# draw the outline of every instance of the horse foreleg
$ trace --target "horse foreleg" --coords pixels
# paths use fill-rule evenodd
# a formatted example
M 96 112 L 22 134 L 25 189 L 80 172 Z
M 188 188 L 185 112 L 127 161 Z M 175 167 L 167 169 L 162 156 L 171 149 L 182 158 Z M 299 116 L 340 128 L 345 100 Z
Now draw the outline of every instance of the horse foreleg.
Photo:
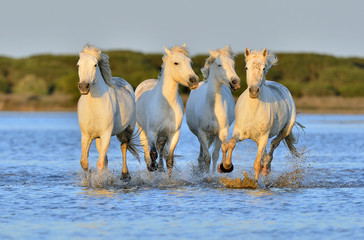
M 219 156 L 220 149 L 222 144 L 221 140 L 217 137 L 215 137 L 213 150 L 212 157 L 213 166 L 212 171 L 214 172 L 216 171 L 216 167 Z
M 202 158 L 200 164 L 199 162 L 199 166 L 201 170 L 206 172 L 209 173 L 211 161 L 211 157 L 209 152 L 208 139 L 208 138 L 205 132 L 201 130 L 198 133 L 198 139 L 200 143 L 202 150 Z
M 225 142 L 226 143 L 222 143 L 221 148 L 223 157 L 222 159 L 222 163 L 219 164 L 217 170 L 221 173 L 227 173 L 232 172 L 234 168 L 232 162 L 232 153 L 236 145 L 237 139 L 238 138 L 233 136 L 229 141 L 229 143 Z M 226 158 L 226 154 L 228 151 L 228 155 Z
M 174 151 L 179 139 L 180 134 L 180 130 L 179 130 L 172 135 L 169 141 L 168 147 L 169 145 L 168 156 L 167 163 L 166 163 L 168 170 L 168 175 L 170 178 L 172 174 L 172 170 L 174 162 Z
M 97 161 L 97 168 L 101 171 L 105 168 L 105 164 L 107 167 L 106 161 L 105 163 L 106 155 L 106 154 L 108 150 L 110 142 L 111 134 L 109 135 L 105 135 L 101 137 L 100 138 L 101 143 L 100 146 L 100 150 L 99 157 Z
M 90 137 L 82 135 L 81 140 L 81 149 L 82 147 L 81 159 L 80 164 L 84 171 L 88 171 L 88 165 L 89 167 L 88 159 L 88 155 L 90 147 L 92 140 Z
M 100 155 L 101 147 L 101 142 L 100 138 L 96 138 L 96 147 Z M 108 166 L 108 158 L 106 153 L 105 157 L 105 161 L 104 159 L 105 162 L 105 165 Z
M 151 161 L 149 148 L 149 144 L 146 133 L 145 132 L 139 125 L 137 122 L 137 126 L 139 130 L 139 135 L 142 147 L 144 151 L 144 157 L 147 167 L 149 171 L 155 171 L 151 167 Z
M 260 170 L 261 172 L 261 166 L 262 158 L 264 155 L 266 150 L 266 146 L 268 142 L 268 138 L 269 134 L 268 132 L 266 135 L 259 137 L 261 138 L 257 141 L 257 145 L 258 147 L 256 159 L 254 163 L 255 176 L 255 180 L 258 181 Z
M 126 155 L 128 143 L 127 144 L 126 142 L 121 144 L 121 148 L 123 160 L 122 171 L 121 179 L 124 180 L 130 180 L 131 178 L 128 170 L 127 163 Z
M 197 160 L 198 160 L 198 167 L 200 171 L 203 171 L 204 167 L 203 160 L 203 148 L 201 143 L 200 145 L 200 149 L 199 156 Z
M 165 171 L 164 170 L 163 156 L 164 152 L 164 148 L 166 143 L 166 139 L 164 138 L 162 139 L 158 139 L 157 145 L 157 149 L 159 153 L 159 159 L 158 170 L 161 172 Z

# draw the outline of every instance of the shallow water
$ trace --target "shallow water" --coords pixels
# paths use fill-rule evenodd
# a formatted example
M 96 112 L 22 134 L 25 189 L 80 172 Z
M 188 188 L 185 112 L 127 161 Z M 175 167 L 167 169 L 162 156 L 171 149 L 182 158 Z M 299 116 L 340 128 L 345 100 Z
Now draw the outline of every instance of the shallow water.
M 165 173 L 148 173 L 144 162 L 140 163 L 130 155 L 128 164 L 132 179 L 128 184 L 119 180 L 121 168 L 121 153 L 117 140 L 113 137 L 109 152 L 109 170 L 101 175 L 97 174 L 96 167 L 97 154 L 95 143 L 91 147 L 89 159 L 92 170 L 88 175 L 88 184 L 84 180 L 84 174 L 80 166 L 80 134 L 76 113 L 34 113 L 0 112 L 0 157 L 1 161 L 0 176 L 0 239 L 92 238 L 97 239 L 111 238 L 124 239 L 229 239 L 340 239 L 344 238 L 359 239 L 364 238 L 364 115 L 300 115 L 297 120 L 306 126 L 305 132 L 295 128 L 294 133 L 299 135 L 298 148 L 304 153 L 300 159 L 292 159 L 282 143 L 275 152 L 270 177 L 259 179 L 259 190 L 228 189 L 219 183 L 220 174 L 200 175 L 196 169 L 196 160 L 198 153 L 198 142 L 184 123 L 176 153 L 181 156 L 175 159 L 176 165 L 172 178 L 168 179 Z M 253 162 L 256 152 L 256 146 L 251 140 L 238 143 L 233 155 L 235 172 L 223 176 L 231 178 L 242 177 L 242 170 L 253 176 Z

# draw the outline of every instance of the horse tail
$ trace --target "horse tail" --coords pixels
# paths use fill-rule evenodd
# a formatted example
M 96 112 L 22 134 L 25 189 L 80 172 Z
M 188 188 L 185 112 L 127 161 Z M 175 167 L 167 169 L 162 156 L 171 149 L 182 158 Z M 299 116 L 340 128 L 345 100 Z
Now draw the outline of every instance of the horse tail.
M 139 140 L 139 135 L 138 131 L 134 131 L 128 139 L 127 144 L 127 149 L 140 163 L 140 158 L 139 153 L 141 153 L 141 150 L 139 149 L 141 146 Z M 117 135 L 117 139 L 122 143 L 125 142 L 125 138 L 121 135 Z
M 297 144 L 297 140 L 291 131 L 288 135 L 288 136 L 284 138 L 284 143 L 288 148 L 290 152 L 294 157 L 298 157 L 302 155 L 296 150 L 295 144 Z M 299 122 L 295 122 L 295 125 L 302 129 L 302 131 L 305 127 L 301 124 Z

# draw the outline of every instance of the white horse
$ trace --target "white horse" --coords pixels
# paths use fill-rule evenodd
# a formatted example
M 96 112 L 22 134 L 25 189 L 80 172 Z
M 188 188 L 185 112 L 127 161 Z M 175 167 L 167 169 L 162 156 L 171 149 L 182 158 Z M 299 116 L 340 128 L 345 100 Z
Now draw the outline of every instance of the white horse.
M 199 168 L 209 173 L 210 169 L 211 157 L 209 151 L 210 146 L 213 144 L 212 162 L 213 162 L 213 172 L 216 168 L 216 164 L 219 156 L 221 145 L 227 145 L 229 127 L 235 119 L 234 113 L 235 101 L 230 91 L 229 87 L 234 91 L 239 89 L 241 82 L 234 69 L 234 58 L 229 45 L 223 49 L 219 49 L 213 52 L 209 50 L 210 56 L 206 61 L 204 66 L 201 70 L 206 82 L 201 82 L 196 90 L 192 90 L 186 106 L 186 117 L 189 128 L 198 139 L 200 143 L 200 153 L 198 158 Z
M 268 53 L 267 48 L 262 51 L 253 50 L 252 52 L 245 48 L 245 55 L 247 79 L 248 88 L 242 93 L 237 102 L 235 109 L 235 114 L 236 118 L 232 137 L 229 141 L 228 148 L 228 156 L 224 155 L 222 162 L 218 167 L 219 172 L 230 172 L 233 170 L 232 157 L 232 152 L 236 145 L 236 141 L 242 141 L 245 139 L 251 139 L 255 141 L 258 147 L 256 159 L 254 164 L 255 174 L 255 178 L 257 181 L 260 173 L 265 176 L 269 173 L 274 150 L 277 148 L 281 140 L 284 140 L 292 155 L 299 156 L 294 144 L 296 141 L 291 131 L 295 123 L 296 115 L 295 105 L 292 97 L 288 89 L 279 83 L 265 80 L 265 76 L 272 65 L 276 64 L 278 60 L 273 54 Z M 271 148 L 269 153 L 266 152 L 266 146 L 269 138 L 276 136 L 271 142 Z
M 126 180 L 131 179 L 127 168 L 126 153 L 127 149 L 136 157 L 139 159 L 133 140 L 133 133 L 136 121 L 135 102 L 134 92 L 130 84 L 123 79 L 111 76 L 111 71 L 109 65 L 109 57 L 98 49 L 86 45 L 79 55 L 78 67 L 79 81 L 78 87 L 82 96 L 79 99 L 77 108 L 79 123 L 82 135 L 81 142 L 82 148 L 81 165 L 85 172 L 88 170 L 88 154 L 91 142 L 96 138 L 96 145 L 99 152 L 99 157 L 97 163 L 97 168 L 101 171 L 107 166 L 108 160 L 106 154 L 108 150 L 111 136 L 116 135 L 121 144 L 121 149 L 123 157 L 122 175 L 122 179 Z
M 173 158 L 174 150 L 179 139 L 181 125 L 183 117 L 184 109 L 182 100 L 178 93 L 178 83 L 188 86 L 192 89 L 197 88 L 198 84 L 198 78 L 191 67 L 191 62 L 184 44 L 182 47 L 176 46 L 170 50 L 165 47 L 165 54 L 163 57 L 163 62 L 161 74 L 159 80 L 153 79 L 146 80 L 139 84 L 136 90 L 137 124 L 140 134 L 140 138 L 144 151 L 144 157 L 149 171 L 155 171 L 158 167 L 157 160 L 159 151 L 159 170 L 163 171 L 163 157 L 165 146 L 167 147 L 166 165 L 167 165 L 169 176 L 171 175 L 173 164 Z

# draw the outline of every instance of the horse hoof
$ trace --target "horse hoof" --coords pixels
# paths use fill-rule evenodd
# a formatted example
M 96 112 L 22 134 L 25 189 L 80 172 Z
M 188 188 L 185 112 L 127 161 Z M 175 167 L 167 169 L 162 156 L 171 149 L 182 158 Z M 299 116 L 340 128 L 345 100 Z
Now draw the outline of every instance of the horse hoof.
M 158 170 L 158 163 L 153 163 L 155 164 L 152 163 L 151 165 L 147 165 L 147 167 L 148 171 L 153 172 L 157 170 Z
M 223 163 L 222 163 L 218 165 L 217 169 L 219 173 L 229 173 L 233 171 L 234 169 L 234 167 L 232 163 L 230 169 L 226 169 L 223 167 Z
M 122 181 L 124 182 L 128 182 L 132 179 L 131 178 L 129 173 L 122 173 L 121 178 Z
M 270 169 L 264 168 L 261 170 L 261 174 L 262 176 L 266 176 L 270 173 Z

